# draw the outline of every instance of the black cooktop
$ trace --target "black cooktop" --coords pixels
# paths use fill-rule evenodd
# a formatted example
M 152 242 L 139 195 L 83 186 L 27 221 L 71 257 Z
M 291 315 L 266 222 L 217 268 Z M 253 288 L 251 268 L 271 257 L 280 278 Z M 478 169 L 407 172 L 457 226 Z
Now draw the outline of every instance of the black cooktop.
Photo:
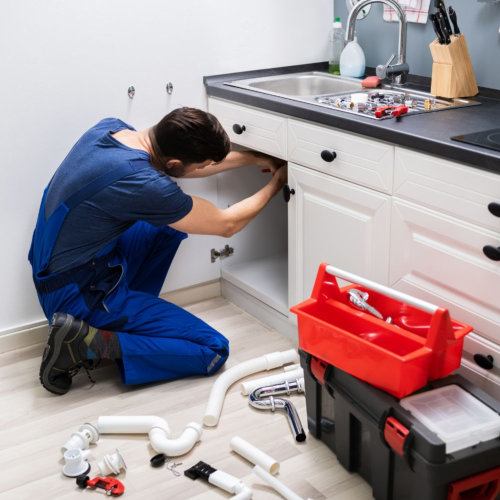
M 452 140 L 454 140 L 474 145 L 500 151 L 500 128 L 497 128 L 489 130 L 468 134 L 451 137 Z

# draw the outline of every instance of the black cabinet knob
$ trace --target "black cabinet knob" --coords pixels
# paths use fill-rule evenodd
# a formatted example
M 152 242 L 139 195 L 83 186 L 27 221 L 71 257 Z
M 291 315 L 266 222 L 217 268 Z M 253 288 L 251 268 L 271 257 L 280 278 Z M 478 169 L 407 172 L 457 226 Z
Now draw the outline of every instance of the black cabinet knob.
M 482 368 L 486 370 L 490 370 L 493 369 L 493 362 L 494 360 L 492 356 L 490 355 L 479 354 L 475 354 L 473 357 L 474 361 Z
M 233 124 L 232 128 L 234 133 L 238 135 L 241 135 L 246 129 L 245 125 Z
M 490 212 L 492 214 L 497 217 L 500 217 L 500 203 L 494 202 L 492 202 L 488 204 L 488 209 Z
M 285 202 L 289 202 L 291 195 L 293 195 L 295 194 L 295 190 L 290 188 L 288 185 L 284 185 L 283 188 L 283 194 Z
M 321 152 L 321 157 L 324 161 L 328 162 L 332 162 L 337 156 L 336 151 L 324 150 Z
M 483 253 L 490 259 L 496 261 L 500 261 L 500 247 L 495 247 L 491 245 L 487 245 L 483 247 Z

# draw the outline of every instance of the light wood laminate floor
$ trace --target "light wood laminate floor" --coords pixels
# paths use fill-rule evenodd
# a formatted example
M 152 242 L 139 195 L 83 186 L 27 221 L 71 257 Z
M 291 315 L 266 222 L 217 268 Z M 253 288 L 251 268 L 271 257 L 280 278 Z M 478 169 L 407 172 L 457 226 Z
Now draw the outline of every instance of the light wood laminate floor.
M 103 499 L 103 490 L 79 490 L 74 480 L 62 474 L 63 459 L 60 448 L 83 423 L 88 422 L 96 426 L 99 415 L 155 415 L 164 418 L 170 426 L 173 438 L 179 436 L 188 422 L 201 422 L 214 377 L 192 377 L 180 380 L 137 387 L 124 387 L 113 364 L 106 365 L 93 372 L 97 384 L 91 385 L 83 372 L 74 379 L 73 387 L 65 396 L 54 396 L 43 389 L 38 380 L 38 371 L 43 344 L 0 354 L 0 394 L 1 398 L 0 427 L 0 499 Z M 252 465 L 229 448 L 230 439 L 237 435 L 253 444 L 280 462 L 280 472 L 276 477 L 300 496 L 313 499 L 362 500 L 372 499 L 371 487 L 358 476 L 345 471 L 325 445 L 308 434 L 306 442 L 298 443 L 292 437 L 285 414 L 281 411 L 272 412 L 260 411 L 249 406 L 247 397 L 242 395 L 239 381 L 228 390 L 218 427 L 204 428 L 201 440 L 189 453 L 174 460 L 183 463 L 176 469 L 182 472 L 201 460 L 218 469 L 240 478 L 254 493 L 253 499 L 277 499 L 281 497 L 252 472 Z M 192 481 L 183 475 L 176 476 L 165 467 L 157 469 L 150 467 L 149 460 L 155 453 L 150 446 L 148 435 L 102 435 L 97 444 L 91 446 L 91 477 L 101 475 L 95 461 L 118 449 L 127 463 L 127 471 L 117 476 L 126 486 L 123 498 L 212 500 L 231 498 L 230 494 L 201 480 Z M 228 337 L 231 343 L 231 354 L 226 368 L 270 352 L 293 348 L 287 340 L 223 298 L 217 298 L 196 303 L 185 308 L 203 319 Z M 295 403 L 305 428 L 307 421 L 304 394 L 288 396 Z M 259 378 L 271 372 L 265 372 L 244 379 Z

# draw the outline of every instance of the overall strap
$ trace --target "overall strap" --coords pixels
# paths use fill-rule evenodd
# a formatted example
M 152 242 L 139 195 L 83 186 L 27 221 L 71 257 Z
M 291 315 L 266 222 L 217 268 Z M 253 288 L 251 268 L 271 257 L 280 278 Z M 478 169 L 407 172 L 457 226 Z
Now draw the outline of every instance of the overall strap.
M 52 213 L 46 221 L 43 215 L 43 210 L 47 189 L 44 195 L 37 225 L 35 230 L 29 258 L 33 266 L 33 273 L 35 285 L 39 293 L 49 293 L 68 284 L 74 280 L 72 270 L 56 275 L 44 276 L 45 269 L 48 265 L 51 253 L 61 226 L 68 212 L 82 202 L 88 199 L 101 190 L 126 176 L 150 166 L 148 162 L 142 162 L 128 162 L 99 176 L 75 192 Z M 109 254 L 104 257 L 109 259 Z
M 146 162 L 142 162 L 142 167 L 134 168 L 128 163 L 120 166 L 101 175 L 71 195 L 63 204 L 70 210 L 85 200 L 88 199 L 104 188 L 120 179 L 136 171 L 141 170 L 147 166 Z

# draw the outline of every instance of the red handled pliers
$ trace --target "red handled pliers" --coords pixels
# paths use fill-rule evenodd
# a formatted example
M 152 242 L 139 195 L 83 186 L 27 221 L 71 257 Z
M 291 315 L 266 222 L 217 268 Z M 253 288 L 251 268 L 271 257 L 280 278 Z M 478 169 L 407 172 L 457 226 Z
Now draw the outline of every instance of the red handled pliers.
M 404 105 L 400 104 L 401 105 L 378 107 L 375 111 L 375 117 L 380 118 L 384 116 L 390 115 L 394 117 L 402 115 L 408 113 L 408 107 Z

